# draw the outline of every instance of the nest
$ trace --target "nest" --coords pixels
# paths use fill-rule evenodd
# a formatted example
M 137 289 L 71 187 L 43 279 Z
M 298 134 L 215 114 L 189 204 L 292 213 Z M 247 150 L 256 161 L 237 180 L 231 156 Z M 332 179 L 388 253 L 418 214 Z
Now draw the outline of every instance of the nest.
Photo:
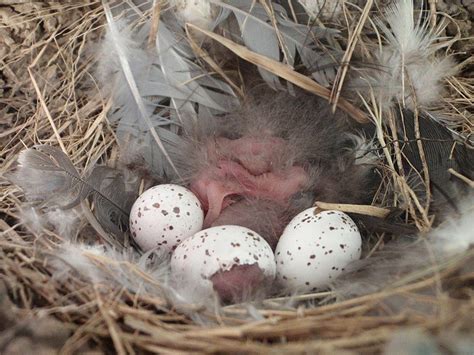
M 22 191 L 0 179 L 0 319 L 0 352 L 57 351 L 68 353 L 79 351 L 109 352 L 112 348 L 119 354 L 143 352 L 173 353 L 180 352 L 266 353 L 349 352 L 406 352 L 420 344 L 430 351 L 440 348 L 462 351 L 464 335 L 473 334 L 472 316 L 474 301 L 472 289 L 474 253 L 471 249 L 439 263 L 434 261 L 398 275 L 394 284 L 362 296 L 341 300 L 331 291 L 288 297 L 266 299 L 256 304 L 239 304 L 222 307 L 215 313 L 200 309 L 198 305 L 172 303 L 156 275 L 147 274 L 139 265 L 127 259 L 113 258 L 88 250 L 71 249 L 68 254 L 61 253 L 63 267 L 74 258 L 74 268 L 80 268 L 82 258 L 94 264 L 101 276 L 87 275 L 87 268 L 58 274 L 58 254 L 68 232 L 25 216 Z M 92 74 L 96 63 L 94 44 L 98 43 L 106 23 L 103 8 L 98 1 L 78 2 L 24 2 L 8 1 L 0 6 L 0 59 L 0 119 L 1 173 L 11 170 L 20 151 L 37 144 L 58 145 L 68 155 L 75 166 L 84 169 L 98 162 L 115 167 L 120 155 L 114 128 L 107 119 L 111 104 L 98 87 Z M 447 79 L 447 93 L 439 104 L 452 129 L 467 135 L 472 134 L 473 124 L 474 84 L 472 62 L 472 25 L 469 20 L 470 5 L 453 5 L 446 1 L 430 4 L 433 17 L 438 10 L 451 19 L 446 33 L 460 39 L 450 47 L 462 64 L 460 74 Z M 368 42 L 376 40 L 364 35 L 364 23 L 380 14 L 377 3 L 369 13 L 355 7 L 348 7 L 339 25 L 349 40 L 344 44 L 348 49 L 355 40 L 363 52 Z M 304 76 L 261 58 L 234 43 L 227 43 L 234 56 L 239 56 L 321 96 L 331 96 L 305 80 Z M 406 209 L 410 221 L 422 231 L 430 229 L 433 219 L 427 205 L 408 195 Z M 103 232 L 92 217 L 80 223 L 81 236 L 94 240 Z M 405 176 L 392 176 L 387 168 L 386 182 L 398 185 L 398 191 L 409 193 Z M 369 255 L 382 248 L 386 241 L 383 235 L 374 235 Z M 354 117 L 362 120 L 369 114 L 348 104 L 345 109 Z M 119 287 L 113 282 L 120 275 L 128 279 L 131 287 Z M 344 81 L 342 74 L 334 86 L 332 101 Z M 219 72 L 219 63 L 209 61 L 208 65 Z M 387 127 L 382 135 L 389 137 L 394 133 Z M 460 179 L 472 183 L 458 173 Z

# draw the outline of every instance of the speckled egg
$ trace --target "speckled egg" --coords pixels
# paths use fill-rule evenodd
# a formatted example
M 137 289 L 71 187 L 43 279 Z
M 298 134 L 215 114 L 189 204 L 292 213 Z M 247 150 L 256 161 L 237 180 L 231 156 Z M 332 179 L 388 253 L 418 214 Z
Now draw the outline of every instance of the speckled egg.
M 132 236 L 139 246 L 145 251 L 153 249 L 164 252 L 170 252 L 181 242 L 190 237 L 202 229 L 204 216 L 204 212 L 198 199 L 191 191 L 182 186 L 171 184 L 161 184 L 153 187 L 145 191 L 135 202 L 132 207 L 130 214 L 130 229 Z
M 263 238 L 253 231 L 245 227 L 230 225 L 209 228 L 201 231 L 181 243 L 174 252 L 171 259 L 171 275 L 182 294 L 188 295 L 195 299 L 211 297 L 214 290 L 223 301 L 237 301 L 251 295 L 272 283 L 276 271 L 274 255 L 270 246 Z
M 324 211 L 316 214 L 316 208 L 310 208 L 297 215 L 286 227 L 279 241 L 275 251 L 275 257 L 277 265 L 277 279 L 280 284 L 289 290 L 302 292 L 313 291 L 323 288 L 340 275 L 349 263 L 360 258 L 361 252 L 361 235 L 355 223 L 347 214 L 337 211 Z

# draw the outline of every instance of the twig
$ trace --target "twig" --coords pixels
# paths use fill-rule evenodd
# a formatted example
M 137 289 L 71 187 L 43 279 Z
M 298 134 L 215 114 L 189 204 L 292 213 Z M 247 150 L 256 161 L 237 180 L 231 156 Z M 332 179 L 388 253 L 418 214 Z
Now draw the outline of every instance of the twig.
M 329 101 L 334 105 L 332 107 L 333 113 L 336 109 L 337 105 L 344 81 L 346 75 L 349 67 L 349 63 L 351 59 L 359 38 L 364 25 L 368 17 L 369 11 L 371 8 L 374 0 L 368 0 L 366 3 L 361 16 L 349 40 L 349 44 L 347 48 L 341 61 L 341 65 L 337 73 L 331 92 Z

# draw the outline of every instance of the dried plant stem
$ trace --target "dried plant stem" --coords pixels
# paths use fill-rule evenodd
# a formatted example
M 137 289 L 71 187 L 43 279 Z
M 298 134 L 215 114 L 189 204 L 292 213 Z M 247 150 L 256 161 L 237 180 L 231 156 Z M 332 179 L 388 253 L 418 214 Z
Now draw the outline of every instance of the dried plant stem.
M 67 154 L 67 152 L 63 142 L 57 128 L 51 115 L 46 104 L 43 96 L 34 77 L 30 67 L 29 66 L 28 70 L 30 77 L 34 87 L 37 94 L 42 107 L 47 117 L 52 129 L 58 143 L 64 153 Z
M 338 70 L 330 95 L 329 102 L 333 104 L 333 113 L 336 109 L 337 105 L 344 82 L 344 80 L 348 70 L 350 61 L 352 57 L 355 48 L 364 25 L 367 20 L 369 13 L 373 3 L 373 0 L 367 0 L 360 18 L 354 30 L 350 35 L 347 48 L 341 61 L 341 65 Z
M 385 218 L 391 211 L 387 209 L 374 206 L 366 205 L 341 204 L 328 203 L 317 201 L 314 205 L 324 210 L 335 210 L 350 213 L 354 213 L 382 218 Z

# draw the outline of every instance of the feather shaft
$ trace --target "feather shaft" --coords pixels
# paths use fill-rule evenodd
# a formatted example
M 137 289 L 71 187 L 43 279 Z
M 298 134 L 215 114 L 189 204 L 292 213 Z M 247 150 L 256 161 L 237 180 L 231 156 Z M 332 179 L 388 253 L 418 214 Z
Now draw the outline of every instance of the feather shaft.
M 179 173 L 165 148 L 152 123 L 147 113 L 138 89 L 136 84 L 130 67 L 125 54 L 120 46 L 116 46 L 116 48 L 123 71 L 140 112 L 143 119 L 146 123 L 156 143 L 159 147 L 165 157 L 175 172 L 179 177 Z M 115 25 L 114 21 L 109 5 L 106 1 L 102 1 L 105 12 L 108 24 L 111 32 L 114 37 L 118 37 L 118 31 Z

